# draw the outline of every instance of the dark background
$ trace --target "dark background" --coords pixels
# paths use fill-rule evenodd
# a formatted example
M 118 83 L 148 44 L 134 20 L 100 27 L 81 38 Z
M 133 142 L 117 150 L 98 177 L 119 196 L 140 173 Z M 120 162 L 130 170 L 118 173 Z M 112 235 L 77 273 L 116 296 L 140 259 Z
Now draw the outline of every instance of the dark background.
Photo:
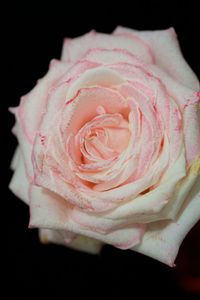
M 200 265 L 198 260 L 200 255 L 200 224 L 196 225 L 184 241 L 176 261 L 177 267 L 172 269 L 161 263 L 132 251 L 123 251 L 107 245 L 99 256 L 94 256 L 53 245 L 43 245 L 39 243 L 36 230 L 27 229 L 29 216 L 28 208 L 7 190 L 1 200 L 8 205 L 2 214 L 6 217 L 8 260 L 5 265 L 9 275 L 8 281 L 9 287 L 7 291 L 8 299 L 47 299 L 51 297 L 57 299 L 137 299 L 145 297 L 152 298 L 178 297 L 189 299 L 196 299 L 200 293 Z M 5 34 L 5 40 L 4 44 L 6 52 L 1 61 L 6 63 L 5 82 L 1 89 L 6 91 L 1 102 L 1 151 L 4 151 L 1 166 L 5 167 L 2 180 L 2 188 L 7 186 L 11 177 L 9 165 L 16 143 L 15 139 L 10 132 L 15 119 L 7 112 L 7 108 L 18 104 L 20 96 L 28 92 L 35 84 L 37 79 L 44 75 L 52 58 L 59 58 L 63 39 L 65 36 L 73 37 L 83 34 L 93 29 L 101 32 L 110 33 L 118 25 L 144 30 L 163 29 L 173 26 L 177 32 L 184 56 L 196 73 L 200 78 L 199 61 L 200 48 L 198 39 L 199 35 L 198 10 L 194 0 L 176 5 L 177 3 L 144 1 L 105 3 L 99 1 L 69 4 L 62 4 L 57 1 L 52 4 L 46 2 L 43 6 L 35 4 L 31 6 L 30 2 L 22 5 L 9 3 L 9 9 L 2 11 L 3 20 L 1 28 Z

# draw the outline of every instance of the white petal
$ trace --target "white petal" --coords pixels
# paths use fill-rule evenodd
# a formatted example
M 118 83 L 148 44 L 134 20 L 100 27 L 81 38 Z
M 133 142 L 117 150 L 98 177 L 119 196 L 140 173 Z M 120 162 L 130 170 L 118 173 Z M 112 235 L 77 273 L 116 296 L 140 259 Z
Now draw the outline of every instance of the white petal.
M 200 155 L 199 157 L 193 164 L 189 170 L 186 177 L 185 177 L 178 183 L 175 194 L 174 195 L 170 201 L 163 210 L 161 214 L 166 217 L 164 218 L 166 219 L 170 219 L 174 220 L 179 210 L 189 194 L 189 193 L 197 181 L 198 179 L 198 175 L 197 175 L 200 169 Z M 172 176 L 169 171 L 168 176 L 168 177 Z M 180 165 L 179 168 L 181 167 Z
M 197 223 L 200 218 L 200 175 L 196 184 L 188 197 L 175 221 L 171 222 L 165 221 L 151 223 L 140 244 L 132 249 L 133 250 L 149 256 L 162 262 L 170 266 L 174 266 L 174 261 L 177 255 L 180 246 L 183 240 L 192 227 Z
M 18 157 L 18 161 L 16 165 L 15 166 L 15 170 L 10 183 L 9 185 L 9 189 L 19 198 L 27 204 L 29 203 L 29 182 L 25 172 L 25 169 L 23 159 L 19 149 L 18 147 L 17 153 Z
M 114 34 L 119 35 L 117 34 L 129 33 L 140 38 L 145 42 L 149 44 L 155 56 L 155 63 L 168 72 L 171 76 L 185 85 L 191 88 L 199 90 L 199 82 L 196 76 L 190 67 L 185 60 L 181 52 L 179 44 L 176 36 L 175 29 L 171 28 L 167 30 L 149 31 L 139 31 L 121 27 L 119 27 L 115 30 Z
M 23 157 L 24 163 L 25 168 L 27 176 L 29 177 L 30 181 L 33 180 L 34 175 L 33 172 L 33 168 L 31 156 L 32 152 L 32 148 L 33 146 L 27 138 L 26 138 L 24 133 L 19 123 L 20 122 L 16 122 L 16 135 L 18 140 L 21 153 Z
M 56 60 L 52 60 L 49 67 L 49 71 L 47 73 L 43 78 L 39 80 L 33 89 L 26 95 L 22 97 L 18 109 L 17 117 L 21 127 L 22 127 L 25 138 L 31 143 L 33 143 L 35 135 L 39 127 L 46 109 L 48 98 L 50 92 L 58 82 L 62 75 L 69 69 L 69 65 L 65 63 Z
M 71 98 L 76 94 L 78 90 L 85 87 L 96 86 L 108 87 L 109 88 L 113 86 L 115 86 L 123 82 L 123 78 L 115 71 L 109 69 L 109 68 L 104 67 L 99 67 L 93 68 L 87 70 L 81 74 L 80 75 L 69 88 L 67 92 L 67 99 Z
M 171 206 L 176 200 L 174 197 L 174 193 L 176 192 L 176 186 L 179 181 L 186 176 L 185 167 L 185 163 L 184 152 L 183 150 L 179 158 L 171 168 L 166 172 L 166 176 L 164 182 L 162 182 L 154 189 L 144 195 L 140 195 L 134 199 L 126 202 L 105 215 L 105 217 L 114 219 L 117 218 L 123 218 L 132 220 L 132 222 L 138 223 L 142 222 L 146 223 L 151 222 L 157 220 L 165 219 L 169 217 L 169 212 L 165 210 L 167 203 L 171 202 Z M 177 211 L 180 206 L 177 205 L 177 210 L 176 211 L 174 206 L 174 212 L 178 213 Z M 181 194 L 176 196 L 181 198 Z M 182 198 L 177 201 L 181 202 Z
M 15 150 L 11 163 L 10 167 L 12 171 L 13 169 L 13 172 L 16 168 L 20 157 L 20 149 L 18 145 L 17 148 Z
M 144 233 L 144 229 L 139 226 L 126 226 L 128 227 L 116 230 L 107 234 L 101 234 L 91 230 L 86 229 L 79 224 L 73 221 L 70 216 L 73 209 L 73 207 L 68 204 L 66 200 L 51 192 L 47 190 L 34 186 L 33 185 L 30 191 L 31 196 L 30 207 L 31 214 L 30 223 L 30 227 L 35 227 L 60 230 L 67 230 L 80 235 L 83 235 L 90 238 L 96 239 L 102 242 L 110 244 L 122 249 L 128 249 L 139 243 L 141 238 Z
M 66 40 L 64 43 L 61 60 L 66 61 L 70 61 L 74 62 L 80 59 L 86 54 L 89 49 L 95 48 L 114 49 L 118 48 L 122 49 L 127 50 L 133 54 L 138 56 L 142 58 L 146 62 L 152 62 L 152 57 L 149 49 L 142 40 L 136 37 L 134 41 L 126 37 L 122 36 L 118 36 L 99 33 L 93 31 L 82 36 L 75 38 L 70 41 Z

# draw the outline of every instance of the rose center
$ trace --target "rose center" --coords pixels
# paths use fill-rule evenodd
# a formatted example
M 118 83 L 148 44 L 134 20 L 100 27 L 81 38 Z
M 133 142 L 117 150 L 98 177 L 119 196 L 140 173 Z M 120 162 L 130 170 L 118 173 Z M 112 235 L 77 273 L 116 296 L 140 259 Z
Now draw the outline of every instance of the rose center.
M 83 126 L 77 135 L 80 137 L 80 148 L 83 156 L 82 161 L 87 164 L 89 161 L 106 160 L 118 155 L 125 150 L 128 144 L 130 136 L 129 124 L 120 113 L 112 114 L 103 113 L 103 114 L 97 116 Z

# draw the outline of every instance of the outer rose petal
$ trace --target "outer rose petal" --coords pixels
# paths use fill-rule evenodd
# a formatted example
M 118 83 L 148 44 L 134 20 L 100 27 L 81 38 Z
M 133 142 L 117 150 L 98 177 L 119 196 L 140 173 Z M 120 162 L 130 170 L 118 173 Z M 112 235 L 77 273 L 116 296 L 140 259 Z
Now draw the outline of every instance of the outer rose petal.
M 40 229 L 39 232 L 40 239 L 42 243 L 54 243 L 66 246 L 71 248 L 74 249 L 86 252 L 92 254 L 99 254 L 103 245 L 102 243 L 93 239 L 78 235 L 69 243 L 66 242 L 63 237 L 60 233 L 59 231 L 47 229 Z
M 18 145 L 17 148 L 15 150 L 11 163 L 10 167 L 12 171 L 15 171 L 17 167 L 19 159 L 20 159 L 20 148 Z
M 132 64 L 138 66 L 144 66 L 146 65 L 143 60 L 134 55 L 130 52 L 124 49 L 113 49 L 95 48 L 91 48 L 82 59 L 81 61 L 87 60 L 85 61 L 96 63 L 104 66 L 108 65 L 112 66 L 113 64 L 116 65 L 120 66 L 120 64 Z
M 193 187 L 197 181 L 198 180 L 198 176 L 197 175 L 200 170 L 200 156 L 199 156 L 192 165 L 188 171 L 186 176 L 177 184 L 177 187 L 175 193 L 168 203 L 161 212 L 160 216 L 161 216 L 160 220 L 162 219 L 169 220 L 167 219 L 175 220 L 176 217 L 181 207 L 189 195 Z M 171 174 L 169 172 L 168 174 L 168 178 L 170 178 Z
M 65 230 L 69 231 L 92 238 L 99 240 L 108 244 L 110 244 L 122 249 L 128 249 L 139 243 L 144 233 L 144 226 L 127 226 L 127 228 L 116 230 L 107 234 L 101 234 L 91 230 L 83 228 L 82 226 L 72 220 L 70 216 L 73 206 L 69 205 L 66 200 L 53 193 L 35 186 L 32 186 L 30 194 L 31 194 L 30 211 L 31 212 L 30 225 L 32 227 L 46 228 L 48 229 Z
M 196 158 L 200 155 L 200 111 L 199 107 L 200 101 L 200 97 L 199 92 L 186 87 L 181 84 L 177 82 L 171 77 L 161 70 L 156 66 L 150 66 L 149 68 L 152 73 L 156 76 L 161 79 L 165 86 L 168 93 L 174 100 L 178 105 L 182 112 L 184 132 L 184 139 L 186 151 L 186 159 L 189 167 L 193 163 Z
M 15 152 L 15 158 L 16 160 L 16 155 L 17 153 L 18 159 L 19 160 L 15 161 L 15 169 L 14 174 L 9 185 L 10 190 L 18 197 L 22 200 L 27 204 L 29 203 L 29 182 L 25 172 L 25 168 L 22 155 L 19 149 L 17 149 L 17 152 Z
M 59 61 L 53 60 L 50 65 L 49 71 L 38 83 L 31 92 L 26 95 L 27 96 L 22 97 L 20 105 L 16 108 L 11 110 L 12 113 L 14 113 L 16 120 L 15 130 L 15 134 L 18 140 L 25 162 L 26 172 L 31 181 L 33 178 L 33 168 L 31 158 L 32 147 L 35 135 L 37 131 L 44 113 L 46 109 L 46 102 L 48 98 L 48 93 L 50 88 L 52 89 L 54 84 L 56 84 L 57 80 L 62 76 L 64 72 L 68 70 L 68 65 Z
M 152 54 L 149 50 L 148 46 L 138 38 L 133 41 L 125 36 L 120 37 L 112 35 L 97 33 L 94 31 L 92 31 L 87 34 L 76 38 L 70 41 L 68 39 L 64 41 L 63 49 L 62 53 L 61 60 L 68 62 L 74 62 L 78 60 L 84 56 L 89 49 L 95 48 L 114 49 L 118 48 L 127 50 L 141 58 L 144 61 L 148 63 L 153 62 L 153 58 Z
M 156 64 L 165 70 L 173 77 L 180 82 L 189 87 L 195 89 L 199 90 L 199 82 L 196 76 L 185 60 L 181 52 L 174 28 L 166 30 L 150 31 L 139 31 L 121 27 L 117 27 L 117 28 L 114 32 L 115 35 L 126 36 L 132 37 L 132 35 L 140 38 L 149 44 L 155 56 Z
M 19 145 L 20 149 L 24 162 L 26 174 L 28 177 L 30 181 L 32 181 L 34 176 L 33 169 L 32 161 L 31 159 L 32 145 L 25 137 L 23 130 L 20 125 L 18 121 L 17 120 L 15 127 L 16 135 Z
M 185 106 L 184 115 L 185 138 L 186 150 L 186 155 L 188 163 L 188 165 L 191 165 L 197 158 L 199 154 L 200 156 L 200 106 L 200 102 L 198 103 L 190 103 L 190 101 L 188 101 L 188 105 Z
M 184 238 L 190 230 L 200 218 L 200 175 L 197 181 L 177 217 L 174 222 L 163 221 L 159 222 L 151 223 L 149 225 L 148 231 L 146 232 L 140 245 L 137 246 L 131 249 L 142 253 L 160 261 L 169 265 L 170 266 L 174 266 L 174 261 L 178 252 L 180 246 Z
M 49 89 L 52 89 L 57 82 L 60 77 L 68 70 L 69 66 L 68 64 L 56 60 L 52 60 L 50 64 L 48 73 L 41 79 L 39 80 L 37 84 L 28 94 L 21 98 L 21 101 L 18 110 L 18 118 L 20 125 L 23 129 L 24 135 L 32 145 L 34 138 L 35 134 L 40 124 L 42 117 L 46 110 L 46 105 L 48 97 Z

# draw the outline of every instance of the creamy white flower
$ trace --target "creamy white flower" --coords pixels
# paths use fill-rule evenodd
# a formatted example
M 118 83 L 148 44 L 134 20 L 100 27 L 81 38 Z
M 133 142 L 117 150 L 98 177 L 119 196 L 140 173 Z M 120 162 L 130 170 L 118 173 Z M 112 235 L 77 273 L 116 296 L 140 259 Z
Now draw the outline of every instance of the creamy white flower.
M 200 97 L 198 80 L 183 58 L 173 29 L 161 31 L 138 31 L 119 27 L 110 35 L 92 32 L 78 38 L 65 40 L 63 48 L 61 61 L 52 60 L 47 75 L 39 81 L 34 89 L 22 98 L 19 106 L 12 110 L 16 118 L 15 133 L 19 143 L 12 162 L 14 174 L 9 187 L 15 194 L 29 205 L 31 213 L 30 227 L 40 227 L 40 237 L 43 242 L 53 242 L 97 254 L 104 242 L 122 249 L 132 249 L 150 256 L 172 266 L 183 238 L 200 217 L 200 183 L 200 124 L 199 101 Z

